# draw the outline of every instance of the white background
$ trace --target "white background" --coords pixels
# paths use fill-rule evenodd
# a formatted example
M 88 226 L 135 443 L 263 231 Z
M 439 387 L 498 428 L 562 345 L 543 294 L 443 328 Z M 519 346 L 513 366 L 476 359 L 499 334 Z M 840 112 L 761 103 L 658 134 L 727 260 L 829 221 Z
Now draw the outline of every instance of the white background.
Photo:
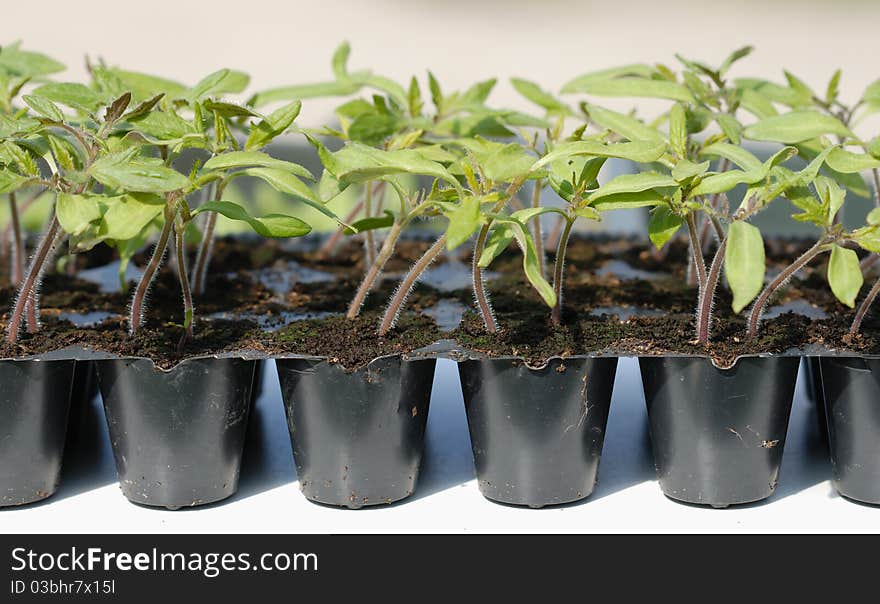
M 129 504 L 119 491 L 99 399 L 93 400 L 91 421 L 94 431 L 80 448 L 69 452 L 60 490 L 41 504 L 0 511 L 0 533 L 27 532 L 269 532 L 357 533 L 362 532 L 779 532 L 880 532 L 880 508 L 856 504 L 837 496 L 830 482 L 830 465 L 816 426 L 815 408 L 804 397 L 803 383 L 799 382 L 777 492 L 765 502 L 721 510 L 680 504 L 663 497 L 656 481 L 647 432 L 647 419 L 636 360 L 620 359 L 597 489 L 591 497 L 575 505 L 537 510 L 498 505 L 483 498 L 478 491 L 456 367 L 451 361 L 439 361 L 429 416 L 424 464 L 415 496 L 394 505 L 354 510 L 338 509 L 309 503 L 299 492 L 276 375 L 271 363 L 264 373 L 264 392 L 257 405 L 246 448 L 239 492 L 231 499 L 209 506 L 171 512 Z

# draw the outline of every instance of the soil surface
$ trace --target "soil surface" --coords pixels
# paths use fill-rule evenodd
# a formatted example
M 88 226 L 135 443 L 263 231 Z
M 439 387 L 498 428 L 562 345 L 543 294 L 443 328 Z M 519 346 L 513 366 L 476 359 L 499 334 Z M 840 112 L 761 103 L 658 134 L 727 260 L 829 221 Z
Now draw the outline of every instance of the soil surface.
M 95 283 L 59 271 L 47 273 L 41 287 L 41 332 L 23 335 L 15 345 L 0 344 L 0 357 L 25 356 L 80 344 L 111 353 L 152 358 L 161 366 L 170 366 L 186 357 L 252 349 L 268 353 L 325 356 L 352 370 L 378 356 L 411 352 L 444 338 L 454 339 L 463 347 L 482 354 L 519 356 L 537 365 L 550 357 L 605 351 L 631 355 L 672 353 L 710 355 L 723 365 L 744 354 L 780 353 L 807 346 L 880 354 L 880 314 L 875 310 L 865 319 L 861 336 L 851 341 L 847 335 L 853 311 L 840 305 L 832 296 L 825 279 L 825 258 L 819 259 L 798 274 L 775 299 L 756 339 L 746 339 L 745 317 L 730 313 L 731 298 L 722 279 L 716 298 L 711 343 L 707 348 L 694 342 L 694 311 L 698 291 L 687 283 L 687 245 L 674 240 L 661 255 L 640 239 L 606 238 L 572 240 L 567 254 L 562 325 L 552 326 L 549 311 L 522 274 L 521 256 L 515 245 L 498 257 L 485 275 L 500 330 L 490 336 L 473 310 L 467 245 L 433 266 L 436 275 L 417 284 L 395 329 L 386 339 L 376 334 L 381 315 L 400 278 L 432 242 L 404 240 L 354 322 L 343 317 L 364 273 L 363 244 L 353 240 L 343 241 L 332 254 L 321 253 L 316 244 L 225 238 L 217 241 L 205 293 L 197 298 L 195 340 L 181 344 L 183 317 L 179 283 L 172 265 L 164 265 L 152 287 L 142 329 L 134 336 L 128 335 L 129 292 L 105 292 Z M 769 276 L 776 273 L 811 244 L 807 241 L 769 241 L 767 251 Z M 443 332 L 425 313 L 442 306 L 463 314 L 462 322 L 451 333 Z M 75 258 L 78 269 L 93 268 L 114 260 L 112 251 L 100 246 Z M 16 292 L 0 270 L 0 326 L 5 330 Z M 134 264 L 142 267 L 145 259 L 136 257 Z

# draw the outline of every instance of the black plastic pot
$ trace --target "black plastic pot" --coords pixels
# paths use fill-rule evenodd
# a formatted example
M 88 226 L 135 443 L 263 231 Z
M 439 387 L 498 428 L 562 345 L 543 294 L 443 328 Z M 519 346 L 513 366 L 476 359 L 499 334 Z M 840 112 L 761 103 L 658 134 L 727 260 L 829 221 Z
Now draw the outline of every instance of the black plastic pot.
M 251 400 L 255 361 L 231 358 L 196 358 L 182 362 L 169 371 L 160 371 L 147 359 L 97 360 L 99 381 L 120 483 L 124 495 L 133 503 L 174 509 L 211 503 L 227 498 L 236 492 Z
M 407 497 L 415 491 L 424 445 L 424 438 L 436 359 L 403 360 L 398 356 L 377 358 L 365 368 L 349 373 L 340 366 L 323 360 L 295 359 L 276 359 L 276 362 L 300 487 L 310 501 L 355 509 L 365 506 L 391 503 Z
M 823 384 L 819 357 L 802 357 L 802 368 L 804 375 L 806 395 L 809 401 L 814 404 L 820 438 L 826 443 L 828 438 L 828 428 L 825 411 L 824 389 Z
M 59 481 L 67 428 L 74 361 L 2 360 L 0 364 L 0 507 L 21 505 L 45 499 L 55 492 Z
M 480 492 L 489 499 L 507 504 L 524 505 L 536 508 L 575 501 L 590 496 L 596 483 L 618 358 L 556 358 L 541 369 L 532 369 L 519 359 L 484 359 L 463 361 L 458 365 Z
M 71 391 L 69 416 L 66 443 L 66 449 L 70 450 L 79 447 L 82 424 L 85 420 L 87 406 L 99 392 L 96 368 L 93 361 L 79 361 L 75 362 Z
M 821 374 L 824 387 L 830 453 L 835 486 L 841 495 L 857 501 L 880 505 L 880 360 L 873 359 L 836 357 L 821 360 Z
M 775 491 L 786 436 L 799 363 L 798 357 L 741 357 L 731 369 L 717 369 L 709 359 L 692 357 L 641 357 L 640 363 L 656 467 L 661 488 L 668 497 L 685 502 L 722 507 L 765 499 Z

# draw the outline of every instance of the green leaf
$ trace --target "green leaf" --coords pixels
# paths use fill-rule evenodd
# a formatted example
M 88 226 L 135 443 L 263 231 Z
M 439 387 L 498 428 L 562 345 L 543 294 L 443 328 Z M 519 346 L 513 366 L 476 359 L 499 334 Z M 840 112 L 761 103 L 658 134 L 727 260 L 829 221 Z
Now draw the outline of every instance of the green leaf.
M 537 159 L 521 145 L 514 143 L 507 144 L 491 141 L 479 137 L 472 139 L 460 139 L 453 142 L 467 150 L 476 162 L 485 178 L 496 183 L 510 182 L 518 178 L 525 178 L 532 170 Z
M 744 58 L 753 52 L 754 48 L 753 46 L 745 46 L 734 51 L 725 59 L 718 70 L 719 75 L 723 76 L 730 68 L 734 63 Z
M 385 139 L 394 134 L 398 131 L 403 123 L 399 117 L 393 114 L 375 113 L 361 115 L 355 119 L 348 129 L 348 135 L 351 140 L 360 142 L 374 146 L 381 146 Z
M 708 161 L 698 164 L 685 159 L 683 159 L 676 164 L 673 169 L 672 174 L 673 179 L 680 183 L 693 179 L 694 177 L 701 176 L 707 172 L 710 166 L 710 162 Z
M 299 100 L 313 98 L 347 96 L 357 93 L 362 87 L 361 82 L 347 81 L 333 81 L 274 88 L 259 92 L 249 99 L 248 104 L 257 107 L 261 107 L 274 102 Z
M 686 111 L 684 106 L 677 102 L 670 111 L 669 120 L 669 132 L 670 146 L 674 153 L 680 158 L 687 158 L 687 144 L 688 136 Z
M 175 113 L 168 111 L 148 111 L 135 114 L 126 118 L 134 127 L 137 131 L 161 141 L 172 141 L 181 139 L 188 135 L 197 133 L 195 127 L 188 121 L 183 119 Z
M 4 167 L 0 167 L 0 194 L 2 194 L 16 191 L 27 183 L 28 179 Z
M 341 182 L 356 183 L 375 180 L 384 176 L 398 174 L 419 174 L 433 177 L 451 183 L 456 189 L 460 189 L 460 184 L 448 170 L 439 163 L 428 160 L 417 151 L 409 149 L 386 151 L 375 149 L 357 142 L 349 143 L 337 152 L 331 153 L 313 139 L 312 143 L 318 145 L 320 155 L 326 169 L 336 176 Z
M 187 89 L 185 85 L 175 81 L 143 73 L 114 68 L 107 69 L 120 79 L 128 90 L 132 91 L 133 102 L 144 102 L 161 94 L 171 99 L 176 99 L 185 95 Z
M 833 179 L 823 176 L 818 176 L 815 181 L 816 190 L 824 205 L 827 205 L 827 213 L 825 223 L 829 227 L 833 225 L 834 219 L 844 202 L 846 197 L 846 190 L 835 182 Z
M 840 148 L 835 148 L 826 157 L 826 164 L 835 171 L 847 174 L 861 172 L 867 170 L 880 168 L 880 159 L 875 158 L 870 155 L 850 152 Z
M 742 125 L 733 117 L 727 114 L 720 113 L 714 115 L 714 119 L 721 129 L 724 134 L 730 141 L 736 145 L 741 145 L 743 129 Z
M 509 224 L 498 222 L 493 227 L 482 252 L 478 266 L 485 269 L 493 262 L 495 258 L 507 249 L 515 237 L 514 231 Z
M 258 151 L 233 151 L 214 156 L 203 165 L 203 170 L 227 170 L 235 168 L 260 167 L 273 168 L 289 172 L 301 177 L 314 180 L 314 176 L 305 168 L 298 164 L 274 158 L 265 153 Z
M 652 211 L 648 226 L 649 238 L 658 250 L 662 248 L 678 231 L 684 223 L 683 219 L 672 211 L 668 206 L 662 205 L 657 207 Z
M 76 236 L 81 235 L 93 223 L 101 219 L 102 213 L 94 196 L 78 195 L 60 192 L 57 196 L 56 209 L 56 215 L 63 230 L 70 235 Z
M 758 294 L 763 287 L 766 268 L 765 251 L 762 237 L 759 228 L 743 221 L 733 221 L 729 227 L 727 237 L 727 246 L 725 258 L 725 271 L 729 287 L 733 295 L 732 309 L 736 313 L 741 312 Z
M 160 195 L 144 193 L 131 193 L 123 195 L 108 197 L 103 197 L 101 201 L 104 208 L 99 231 L 101 238 L 117 241 L 124 241 L 137 238 L 149 224 L 163 213 L 166 203 L 164 197 Z
M 76 83 L 49 83 L 38 87 L 33 90 L 32 94 L 86 113 L 92 113 L 104 103 L 103 98 L 93 90 L 82 84 Z
M 301 102 L 296 100 L 281 107 L 253 126 L 245 145 L 245 150 L 253 150 L 264 146 L 268 144 L 278 136 L 282 134 L 289 128 L 301 111 Z
M 213 96 L 229 93 L 233 94 L 242 92 L 248 85 L 250 77 L 245 73 L 228 69 L 222 69 L 208 75 L 201 80 L 186 93 L 185 98 L 191 102 L 197 102 Z
M 665 153 L 666 147 L 665 143 L 650 141 L 637 141 L 607 144 L 594 141 L 572 141 L 558 144 L 549 152 L 532 165 L 530 170 L 535 171 L 550 163 L 576 156 L 615 158 L 625 159 L 640 163 L 647 163 L 658 160 Z
M 466 241 L 481 225 L 480 209 L 481 201 L 480 197 L 469 195 L 461 200 L 461 201 L 451 212 L 445 213 L 449 221 L 446 233 L 447 237 L 447 249 L 450 250 L 454 249 Z
M 707 146 L 701 150 L 700 156 L 717 156 L 728 160 L 740 167 L 746 170 L 756 170 L 761 169 L 762 163 L 759 159 L 749 152 L 739 146 L 722 142 L 718 142 Z
M 593 205 L 596 200 L 606 197 L 623 193 L 636 193 L 658 188 L 678 188 L 678 182 L 670 176 L 655 172 L 644 172 L 637 174 L 626 174 L 618 176 L 593 191 L 587 199 Z
M 260 115 L 248 107 L 227 101 L 218 101 L 211 99 L 204 100 L 204 108 L 211 112 L 216 113 L 222 117 L 226 118 L 247 117 L 260 117 Z
M 257 167 L 246 169 L 233 174 L 238 175 L 248 175 L 261 179 L 280 192 L 297 198 L 324 215 L 341 224 L 339 217 L 330 210 L 315 193 L 314 191 L 289 171 L 270 167 Z
M 93 163 L 87 173 L 104 185 L 115 189 L 139 192 L 151 192 L 158 193 L 174 191 L 186 188 L 190 185 L 189 179 L 175 170 L 164 166 L 161 161 L 147 158 L 134 158 L 131 153 L 126 152 L 107 155 L 100 158 Z
M 809 91 L 800 90 L 770 82 L 766 80 L 747 78 L 735 79 L 735 86 L 744 91 L 743 96 L 745 99 L 747 91 L 764 99 L 764 103 L 769 102 L 782 104 L 794 108 L 810 107 L 813 103 L 812 97 Z
M 22 98 L 27 105 L 40 115 L 55 122 L 64 122 L 64 116 L 60 109 L 50 100 L 43 97 L 32 95 L 24 95 Z
M 600 212 L 625 209 L 630 210 L 635 208 L 657 206 L 666 202 L 666 198 L 664 194 L 654 189 L 649 189 L 644 191 L 619 193 L 605 196 L 599 199 L 590 202 L 591 206 Z
M 274 213 L 259 217 L 251 216 L 244 207 L 229 201 L 207 201 L 193 211 L 193 215 L 207 211 L 215 212 L 228 218 L 246 223 L 260 236 L 268 238 L 278 238 L 299 237 L 307 234 L 311 231 L 311 227 L 299 218 L 282 214 Z
M 588 105 L 587 110 L 589 118 L 600 126 L 616 133 L 632 141 L 639 141 L 666 142 L 663 134 L 647 125 L 636 118 L 594 105 Z
M 690 91 L 684 86 L 674 82 L 663 80 L 656 80 L 638 77 L 621 77 L 612 79 L 597 79 L 579 83 L 577 92 L 581 92 L 598 96 L 611 97 L 642 97 L 668 99 L 690 103 L 696 102 Z
M 517 78 L 512 78 L 511 82 L 515 90 L 525 98 L 548 111 L 563 114 L 568 114 L 572 113 L 568 105 L 558 99 L 548 92 L 542 89 L 535 83 L 528 80 Z
M 495 219 L 510 226 L 517 241 L 523 253 L 523 269 L 527 278 L 539 294 L 547 306 L 553 308 L 556 304 L 557 298 L 552 286 L 547 282 L 542 273 L 536 249 L 530 232 L 526 225 L 516 219 L 499 217 Z
M 864 281 L 860 267 L 857 253 L 853 250 L 845 248 L 835 244 L 832 248 L 827 271 L 827 278 L 832 291 L 837 299 L 849 307 L 854 307 L 856 299 Z
M 644 64 L 631 64 L 623 66 L 594 72 L 582 75 L 570 81 L 564 85 L 561 91 L 563 93 L 571 93 L 588 92 L 587 88 L 592 84 L 598 81 L 606 80 L 626 76 L 638 76 L 646 78 L 651 76 L 655 73 L 655 69 L 648 65 Z
M 64 70 L 66 66 L 43 54 L 20 50 L 20 42 L 5 45 L 0 51 L 0 71 L 5 70 L 16 75 L 30 78 L 44 76 Z
M 773 141 L 787 144 L 800 143 L 824 135 L 832 134 L 845 137 L 855 138 L 854 134 L 837 118 L 814 111 L 795 111 L 785 114 L 766 118 L 746 128 L 744 132 L 746 137 L 755 140 Z
M 390 210 L 385 210 L 382 216 L 373 216 L 356 221 L 344 229 L 344 233 L 347 235 L 390 227 L 394 224 L 395 218 L 394 214 Z

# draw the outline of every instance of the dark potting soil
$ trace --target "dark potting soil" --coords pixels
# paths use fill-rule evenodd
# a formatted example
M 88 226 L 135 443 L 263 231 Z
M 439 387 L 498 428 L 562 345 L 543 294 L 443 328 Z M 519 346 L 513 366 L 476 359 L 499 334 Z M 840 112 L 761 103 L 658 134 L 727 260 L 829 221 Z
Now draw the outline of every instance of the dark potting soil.
M 429 245 L 431 241 L 404 241 L 366 301 L 359 319 L 351 322 L 342 317 L 363 277 L 363 246 L 355 240 L 343 241 L 332 256 L 323 255 L 312 246 L 301 249 L 286 242 L 226 238 L 218 239 L 205 294 L 196 300 L 196 338 L 180 350 L 183 320 L 179 285 L 171 266 L 165 265 L 154 283 L 146 309 L 144 329 L 134 338 L 128 336 L 126 318 L 131 293 L 101 292 L 97 285 L 55 271 L 47 274 L 42 284 L 41 313 L 45 327 L 39 334 L 23 336 L 17 345 L 0 347 L 0 357 L 42 353 L 79 343 L 118 355 L 150 357 L 167 367 L 186 357 L 254 348 L 273 354 L 301 354 L 331 357 L 350 370 L 379 356 L 415 350 L 443 338 L 454 338 L 463 346 L 483 354 L 521 356 L 538 365 L 549 357 L 612 350 L 633 354 L 710 354 L 722 365 L 743 354 L 779 353 L 807 345 L 880 354 L 880 313 L 869 313 L 861 337 L 851 341 L 847 336 L 852 313 L 832 297 L 825 278 L 825 259 L 818 260 L 794 278 L 772 304 L 790 304 L 811 317 L 787 312 L 763 321 L 759 337 L 752 342 L 745 337 L 745 317 L 730 315 L 730 295 L 723 282 L 719 285 L 709 348 L 694 343 L 693 313 L 698 291 L 686 284 L 688 245 L 675 240 L 663 257 L 641 240 L 607 237 L 598 239 L 573 238 L 566 257 L 563 326 L 555 327 L 549 322 L 549 311 L 522 275 L 521 255 L 514 245 L 497 259 L 488 271 L 487 285 L 501 330 L 495 337 L 486 333 L 478 316 L 466 312 L 459 329 L 444 335 L 431 320 L 420 313 L 445 300 L 462 308 L 474 308 L 470 286 L 446 292 L 420 282 L 412 293 L 401 321 L 387 339 L 376 335 L 381 315 L 401 276 Z M 302 279 L 271 290 L 253 271 L 258 268 L 286 276 L 291 262 L 303 270 L 321 272 L 327 279 Z M 808 246 L 808 242 L 769 241 L 768 246 L 768 274 L 773 274 Z M 61 319 L 68 313 L 91 313 L 103 311 L 108 317 L 96 326 L 81 328 Z M 0 326 L 4 327 L 16 292 L 10 286 L 0 287 Z M 462 283 L 468 283 L 466 248 L 459 253 Z M 79 260 L 78 266 L 92 266 L 91 260 Z

